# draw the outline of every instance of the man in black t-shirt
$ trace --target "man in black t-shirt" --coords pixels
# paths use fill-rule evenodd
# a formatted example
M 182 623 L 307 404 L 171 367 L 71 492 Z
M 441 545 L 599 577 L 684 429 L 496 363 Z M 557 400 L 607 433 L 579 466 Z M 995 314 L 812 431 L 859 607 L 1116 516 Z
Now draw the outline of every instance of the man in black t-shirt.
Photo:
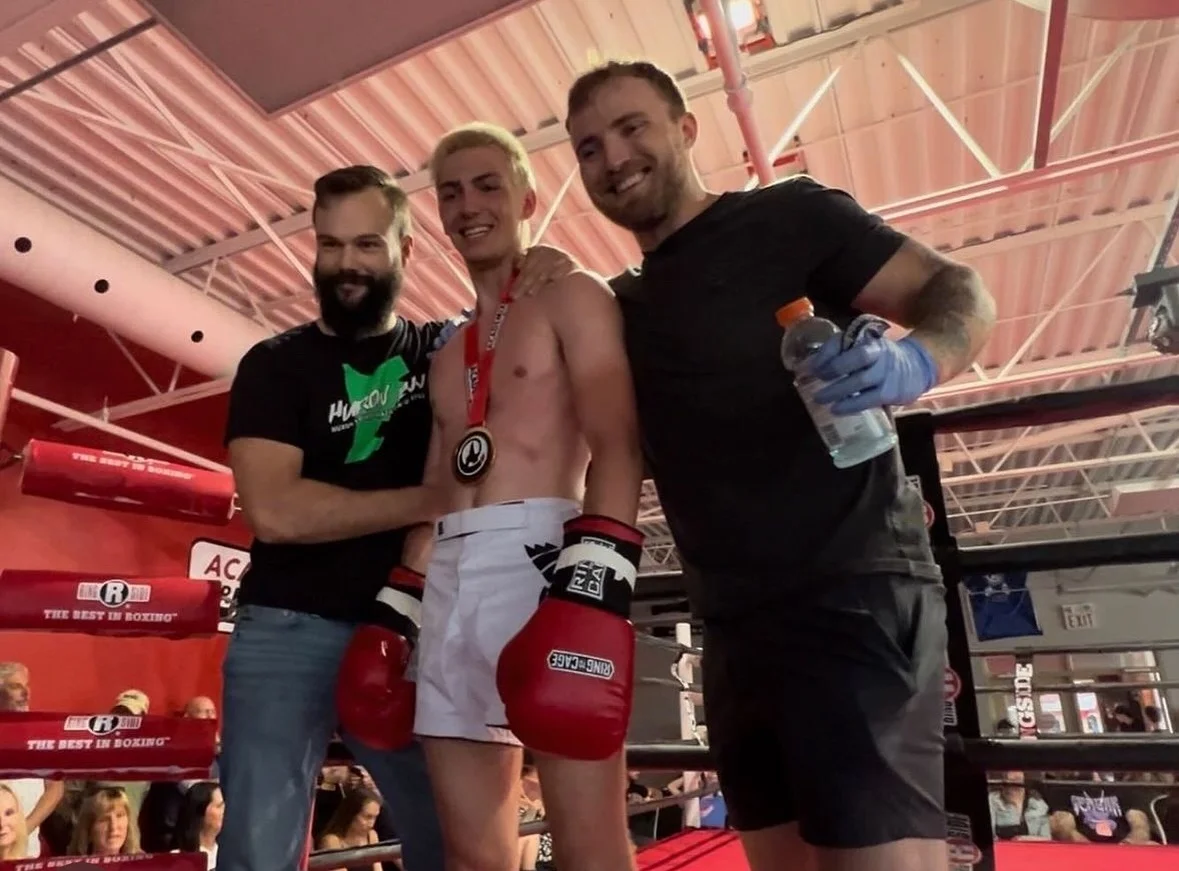
M 431 353 L 446 337 L 444 323 L 415 324 L 393 313 L 412 243 L 409 200 L 390 175 L 374 167 L 354 166 L 329 173 L 316 181 L 313 220 L 317 243 L 314 280 L 321 318 L 257 344 L 242 358 L 231 390 L 226 442 L 244 515 L 255 533 L 250 567 L 240 586 L 236 624 L 225 659 L 221 783 L 229 810 L 219 841 L 218 867 L 225 871 L 295 871 L 307 840 L 312 789 L 338 721 L 335 690 L 342 658 L 358 624 L 369 618 L 373 601 L 400 560 L 412 563 L 421 556 L 404 553 L 408 527 L 433 520 L 442 510 L 442 497 L 421 484 L 432 422 L 426 379 Z M 356 759 L 373 777 L 397 830 L 404 834 L 403 853 L 407 871 L 443 871 L 441 839 L 424 760 L 417 744 L 397 752 L 375 749 L 341 735 Z M 530 293 L 546 280 L 544 258 L 530 255 L 517 282 L 516 294 Z
M 863 312 L 886 318 L 912 329 L 900 342 L 869 331 L 850 349 L 829 341 L 809 363 L 808 373 L 827 383 L 818 396 L 836 415 L 909 403 L 970 365 L 992 328 L 995 308 L 975 273 L 892 230 L 846 194 L 801 177 L 746 193 L 707 192 L 690 161 L 698 127 L 673 79 L 650 63 L 610 63 L 583 75 L 570 89 L 568 126 L 585 188 L 599 211 L 633 233 L 644 254 L 642 266 L 612 281 L 623 312 L 646 460 L 678 548 L 696 613 L 705 623 L 704 685 L 712 749 L 733 826 L 740 832 L 753 871 L 808 866 L 870 871 L 939 871 L 947 866 L 943 796 L 943 678 L 946 638 L 944 592 L 925 529 L 921 495 L 908 484 L 896 449 L 850 468 L 836 469 L 780 358 L 776 310 L 805 296 L 820 314 L 844 327 Z

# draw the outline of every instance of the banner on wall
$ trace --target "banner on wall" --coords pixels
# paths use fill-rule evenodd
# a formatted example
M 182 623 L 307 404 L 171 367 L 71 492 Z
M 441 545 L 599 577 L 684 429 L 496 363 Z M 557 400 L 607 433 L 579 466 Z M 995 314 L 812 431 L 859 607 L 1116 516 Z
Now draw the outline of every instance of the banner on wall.
M 1009 638 L 1043 635 L 1037 618 L 1031 593 L 1027 586 L 1027 571 L 1014 571 L 963 577 L 963 586 L 968 593 L 970 608 L 978 641 L 986 641 Z
M 202 538 L 194 539 L 190 551 L 188 573 L 190 579 L 219 583 L 221 592 L 219 632 L 232 633 L 234 616 L 240 582 L 249 566 L 250 558 L 249 551 L 228 543 Z

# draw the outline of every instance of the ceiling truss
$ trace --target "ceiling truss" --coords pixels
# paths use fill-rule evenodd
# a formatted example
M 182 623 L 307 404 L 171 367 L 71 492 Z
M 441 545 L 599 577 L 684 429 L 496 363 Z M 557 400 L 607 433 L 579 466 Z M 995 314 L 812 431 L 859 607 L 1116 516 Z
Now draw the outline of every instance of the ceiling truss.
M 306 198 L 306 180 L 293 178 L 239 140 L 236 144 L 250 161 L 231 160 L 182 120 L 161 95 L 159 76 L 128 40 L 85 62 L 137 112 L 117 114 L 106 99 L 68 74 L 55 78 L 53 89 L 32 86 L 12 95 L 29 117 L 46 123 L 56 115 L 83 124 L 134 165 L 143 161 L 198 182 L 192 201 L 178 206 L 200 212 L 233 208 L 250 228 L 226 238 L 196 241 L 186 253 L 157 257 L 169 271 L 214 294 L 215 276 L 229 276 L 249 308 L 225 297 L 222 301 L 273 330 L 280 329 L 279 309 L 309 295 L 309 268 L 288 241 L 311 225 L 309 212 L 295 204 Z M 751 82 L 843 52 L 776 139 L 769 153 L 771 161 L 790 148 L 796 136 L 871 41 L 884 41 L 905 73 L 984 174 L 984 179 L 874 208 L 884 218 L 918 233 L 930 220 L 1041 190 L 1126 171 L 1145 164 L 1174 165 L 1179 151 L 1179 129 L 1051 161 L 1049 153 L 1120 64 L 1143 48 L 1143 24 L 1129 30 L 1060 110 L 1067 2 L 1051 0 L 1045 11 L 1033 117 L 1024 120 L 1028 134 L 1027 159 L 1006 173 L 898 43 L 896 35 L 906 28 L 969 9 L 986 0 L 929 0 L 901 4 L 741 61 Z M 1110 498 L 1116 485 L 1160 478 L 1160 469 L 1179 472 L 1179 407 L 1170 407 L 1050 427 L 940 439 L 947 506 L 955 533 L 965 542 L 996 542 L 1113 533 L 1133 526 L 1165 528 L 1171 514 L 1120 519 L 1111 513 Z M 1077 300 L 1111 251 L 1130 234 L 1149 234 L 1155 241 L 1152 263 L 1167 263 L 1166 227 L 1175 224 L 1179 193 L 1174 179 L 1156 198 L 1113 213 L 1073 216 L 1064 202 L 1055 202 L 1054 222 L 969 242 L 949 252 L 968 264 L 1094 234 L 1107 234 L 1105 243 L 1074 283 L 1054 294 L 1048 306 L 1028 318 L 1035 321 L 1021 343 L 999 365 L 979 366 L 928 394 L 926 404 L 935 409 L 1022 393 L 1065 389 L 1104 380 L 1174 373 L 1177 368 L 1138 340 L 1131 323 L 1121 347 L 1097 348 L 1053 360 L 1033 356 L 1037 342 L 1061 317 L 1102 303 Z M 113 333 L 109 336 L 145 384 L 145 397 L 93 411 L 93 417 L 110 424 L 227 392 L 226 378 L 178 388 L 179 367 L 166 385 L 150 377 L 131 349 Z M 234 259 L 261 246 L 278 251 L 296 283 L 268 300 L 248 292 Z M 645 568 L 662 572 L 679 566 L 655 493 L 647 483 L 640 520 L 648 534 Z M 456 307 L 464 298 L 467 278 L 438 238 L 425 234 L 431 257 L 454 277 Z M 566 142 L 564 127 L 554 120 L 523 134 L 523 143 L 534 154 Z M 719 72 L 707 70 L 680 81 L 689 99 L 699 100 L 724 88 Z M 36 133 L 12 114 L 3 122 L 23 138 L 4 147 L 32 167 L 38 155 L 21 145 Z M 537 230 L 545 234 L 576 178 L 569 174 Z M 97 42 L 116 38 L 83 12 L 77 19 Z M 419 168 L 401 179 L 408 193 L 426 190 L 429 177 Z M 339 109 L 361 119 L 365 108 L 341 93 Z M 48 69 L 54 60 L 35 46 L 25 48 L 26 55 Z M 72 193 L 102 208 L 94 193 L 76 185 Z M 236 141 L 229 123 L 217 129 L 222 141 Z M 64 419 L 56 427 L 66 433 L 85 424 Z M 325 142 L 322 149 L 334 160 L 345 160 Z M 373 129 L 374 135 L 396 138 L 396 131 Z M 1020 459 L 1039 450 L 1034 466 Z M 1149 44 L 1156 47 L 1176 38 L 1168 35 Z M 21 76 L 0 86 L 19 87 Z M 294 115 L 289 124 L 306 125 Z

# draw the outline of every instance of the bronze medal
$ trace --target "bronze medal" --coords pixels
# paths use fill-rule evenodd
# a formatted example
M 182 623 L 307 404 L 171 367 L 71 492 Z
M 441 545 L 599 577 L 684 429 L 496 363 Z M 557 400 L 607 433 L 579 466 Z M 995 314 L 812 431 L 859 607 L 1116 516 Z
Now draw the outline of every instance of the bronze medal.
M 453 453 L 453 469 L 456 480 L 465 485 L 476 484 L 485 476 L 492 466 L 495 455 L 494 443 L 490 431 L 485 427 L 479 426 L 469 429 L 459 442 Z

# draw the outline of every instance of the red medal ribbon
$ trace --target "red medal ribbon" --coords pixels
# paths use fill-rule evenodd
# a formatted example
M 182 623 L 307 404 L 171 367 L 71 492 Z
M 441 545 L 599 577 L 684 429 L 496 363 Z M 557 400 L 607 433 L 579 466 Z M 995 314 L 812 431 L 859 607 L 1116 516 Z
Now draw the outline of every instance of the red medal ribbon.
M 484 350 L 481 354 L 478 349 L 478 318 L 465 330 L 464 343 L 468 404 L 468 428 L 480 427 L 485 424 L 489 400 L 491 370 L 499 332 L 512 300 L 510 293 L 519 272 L 514 270 L 505 285 L 500 297 Z

